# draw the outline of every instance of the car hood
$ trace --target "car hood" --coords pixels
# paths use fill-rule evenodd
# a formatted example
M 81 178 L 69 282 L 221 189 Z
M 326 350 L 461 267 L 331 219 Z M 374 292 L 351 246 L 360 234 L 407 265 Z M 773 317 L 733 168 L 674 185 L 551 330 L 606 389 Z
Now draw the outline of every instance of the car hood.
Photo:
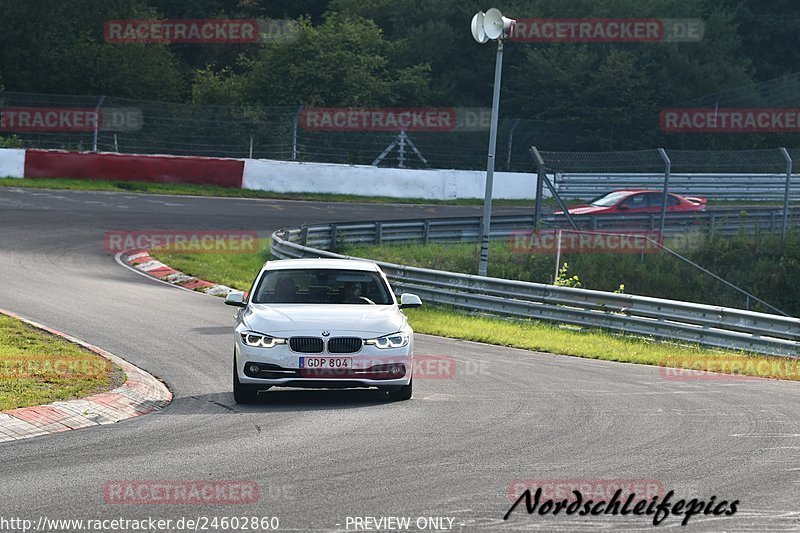
M 383 335 L 393 333 L 402 329 L 406 322 L 405 316 L 396 305 L 387 305 L 339 304 L 335 305 L 313 304 L 309 305 L 297 304 L 251 304 L 246 309 L 242 317 L 246 326 L 251 330 L 272 335 L 289 333 L 293 336 L 320 335 L 322 331 L 329 331 L 331 336 L 358 336 Z

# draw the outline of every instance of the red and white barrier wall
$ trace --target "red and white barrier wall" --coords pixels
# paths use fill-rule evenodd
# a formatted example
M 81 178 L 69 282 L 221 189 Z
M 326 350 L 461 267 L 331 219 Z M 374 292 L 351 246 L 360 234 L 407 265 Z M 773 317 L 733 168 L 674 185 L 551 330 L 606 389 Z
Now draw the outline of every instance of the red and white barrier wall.
M 0 177 L 33 178 L 71 178 L 164 183 L 185 183 L 282 192 L 306 192 L 431 199 L 482 198 L 484 194 L 485 171 L 437 170 L 422 170 L 385 168 L 363 165 L 348 165 L 283 161 L 102 153 L 38 150 L 0 149 Z M 493 197 L 508 199 L 531 199 L 535 197 L 537 175 L 532 173 L 495 172 Z

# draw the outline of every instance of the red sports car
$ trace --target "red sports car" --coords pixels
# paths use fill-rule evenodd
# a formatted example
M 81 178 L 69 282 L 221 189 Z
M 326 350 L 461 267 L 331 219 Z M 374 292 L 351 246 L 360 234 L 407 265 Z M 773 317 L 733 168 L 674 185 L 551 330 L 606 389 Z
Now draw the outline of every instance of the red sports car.
M 591 201 L 586 205 L 577 206 L 569 208 L 568 212 L 573 215 L 618 214 L 660 212 L 662 205 L 663 191 L 649 190 L 621 190 L 608 193 Z M 705 211 L 707 198 L 690 196 L 686 197 L 668 193 L 667 204 L 667 212 Z M 556 215 L 563 214 L 563 211 L 556 211 Z

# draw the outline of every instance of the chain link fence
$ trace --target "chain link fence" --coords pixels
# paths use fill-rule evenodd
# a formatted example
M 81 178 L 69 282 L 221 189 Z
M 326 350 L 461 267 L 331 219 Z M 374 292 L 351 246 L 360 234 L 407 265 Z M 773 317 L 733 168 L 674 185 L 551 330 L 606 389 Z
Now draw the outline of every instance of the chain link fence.
M 438 131 L 359 131 L 353 128 L 342 131 L 321 131 L 307 127 L 302 119 L 304 108 L 295 106 L 215 106 L 159 102 L 100 96 L 78 96 L 5 92 L 0 94 L 0 136 L 15 135 L 22 147 L 106 152 L 269 159 L 418 168 L 446 168 L 478 170 L 486 168 L 489 109 L 477 108 L 482 113 L 480 123 Z M 663 173 L 663 161 L 657 150 L 594 152 L 561 151 L 576 147 L 575 131 L 556 122 L 505 117 L 499 120 L 495 169 L 530 173 L 537 167 L 529 151 L 532 145 L 547 147 L 546 167 L 560 174 L 555 181 L 567 184 L 569 173 Z M 785 157 L 777 150 L 682 150 L 669 150 L 673 173 L 729 173 L 777 175 L 785 174 Z M 772 89 L 764 84 L 723 95 L 714 95 L 715 101 L 752 102 L 752 91 L 761 91 L 763 102 Z M 792 161 L 800 161 L 800 148 L 788 149 Z M 780 79 L 781 88 L 793 81 Z
M 485 169 L 488 149 L 488 114 L 483 115 L 483 124 L 446 131 L 408 131 L 401 137 L 401 131 L 317 131 L 305 127 L 301 117 L 304 107 L 256 106 L 244 107 L 180 104 L 101 96 L 80 96 L 3 92 L 0 96 L 0 136 L 15 135 L 23 147 L 83 151 L 268 159 L 417 168 Z M 532 144 L 547 142 L 548 146 L 569 147 L 563 136 L 554 136 L 552 124 L 545 121 L 504 118 L 499 121 L 496 163 L 497 170 L 532 171 L 532 165 L 528 150 Z

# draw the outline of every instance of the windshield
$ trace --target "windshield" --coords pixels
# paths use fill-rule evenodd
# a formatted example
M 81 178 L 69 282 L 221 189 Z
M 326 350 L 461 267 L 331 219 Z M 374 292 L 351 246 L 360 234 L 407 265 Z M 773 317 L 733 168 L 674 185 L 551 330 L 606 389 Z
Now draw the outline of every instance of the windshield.
M 612 192 L 591 201 L 589 205 L 600 207 L 610 207 L 616 204 L 622 199 L 629 194 L 626 192 Z
M 260 280 L 251 303 L 280 304 L 359 304 L 388 305 L 393 303 L 389 289 L 381 276 L 374 272 L 336 269 L 312 269 L 294 270 L 283 269 L 265 272 Z

